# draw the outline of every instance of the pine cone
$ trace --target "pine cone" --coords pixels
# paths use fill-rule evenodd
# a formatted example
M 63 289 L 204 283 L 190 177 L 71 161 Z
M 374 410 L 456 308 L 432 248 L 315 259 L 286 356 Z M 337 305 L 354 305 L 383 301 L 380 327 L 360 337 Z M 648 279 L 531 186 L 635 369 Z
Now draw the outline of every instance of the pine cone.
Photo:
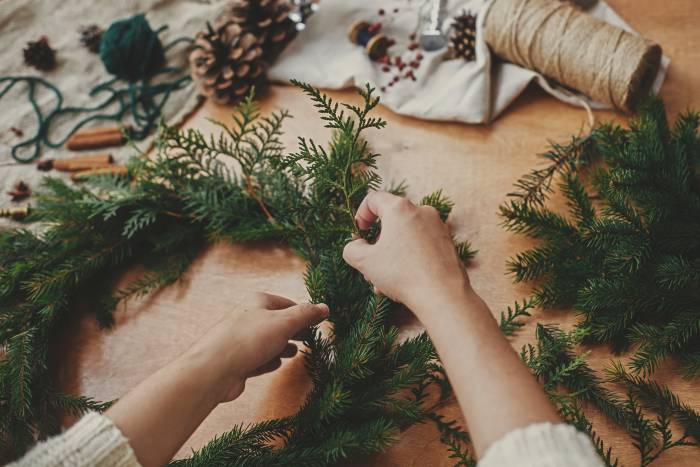
M 240 102 L 246 95 L 252 86 L 262 84 L 265 76 L 266 64 L 262 59 L 263 52 L 261 39 L 251 32 L 244 31 L 240 25 L 230 21 L 226 21 L 217 26 L 213 27 L 208 23 L 208 30 L 198 33 L 194 43 L 194 48 L 189 57 L 192 76 L 202 94 L 213 99 L 218 103 L 227 104 Z
M 26 48 L 23 49 L 24 59 L 25 64 L 36 68 L 43 71 L 47 71 L 52 69 L 56 66 L 55 50 L 50 47 L 47 36 L 43 36 L 37 41 L 32 41 L 28 42 Z
M 450 50 L 450 58 L 460 58 L 469 61 L 473 61 L 476 57 L 475 53 L 476 33 L 476 16 L 469 13 L 464 13 L 459 16 L 455 17 L 453 21 L 453 31 L 450 39 L 451 43 Z
M 265 59 L 269 64 L 277 56 L 296 35 L 295 23 L 289 17 L 291 7 L 288 1 L 284 0 L 233 0 L 229 6 L 226 18 L 261 38 Z
M 102 37 L 104 30 L 96 24 L 85 26 L 80 28 L 79 32 L 81 36 L 80 41 L 90 52 L 97 53 L 99 52 L 100 45 Z

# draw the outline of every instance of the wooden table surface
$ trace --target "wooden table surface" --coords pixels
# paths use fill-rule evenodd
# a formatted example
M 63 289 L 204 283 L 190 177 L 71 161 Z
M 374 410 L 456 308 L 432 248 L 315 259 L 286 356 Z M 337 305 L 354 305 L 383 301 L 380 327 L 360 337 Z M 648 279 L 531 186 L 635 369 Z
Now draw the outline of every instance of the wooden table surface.
M 497 210 L 516 179 L 540 162 L 536 155 L 546 149 L 548 140 L 562 141 L 584 128 L 585 112 L 559 102 L 532 87 L 496 121 L 487 126 L 428 122 L 396 115 L 382 108 L 377 112 L 390 122 L 384 131 L 373 131 L 366 136 L 375 150 L 380 153 L 379 171 L 386 182 L 407 180 L 410 196 L 417 198 L 442 186 L 457 204 L 450 221 L 457 236 L 470 239 L 479 252 L 469 274 L 476 289 L 496 313 L 528 294 L 528 286 L 514 286 L 506 274 L 505 259 L 532 244 L 526 239 L 506 232 L 499 224 Z M 268 290 L 299 300 L 307 299 L 302 276 L 304 264 L 283 246 L 266 244 L 246 246 L 213 245 L 196 261 L 184 281 L 118 311 L 116 328 L 102 333 L 90 315 L 79 318 L 65 330 L 57 346 L 55 371 L 58 384 L 65 390 L 86 394 L 102 400 L 117 398 L 179 354 L 225 313 L 242 306 L 249 291 Z M 672 62 L 662 93 L 671 117 L 688 108 L 700 109 L 700 9 L 699 0 L 608 0 L 611 5 L 638 31 L 661 44 Z M 310 386 L 299 355 L 274 373 L 251 380 L 241 399 L 217 407 L 180 451 L 181 457 L 236 424 L 291 414 L 298 408 Z M 411 427 L 389 451 L 357 464 L 384 466 L 452 466 L 432 424 Z M 298 90 L 287 87 L 273 87 L 262 102 L 264 111 L 280 108 L 289 109 L 295 117 L 287 122 L 284 142 L 293 150 L 300 134 L 324 142 L 328 136 L 309 101 Z M 629 437 L 592 412 L 595 427 L 616 450 L 624 465 L 636 465 L 637 457 Z M 662 369 L 657 376 L 691 404 L 700 409 L 700 394 L 695 383 L 678 378 L 670 369 Z M 680 448 L 663 455 L 656 465 L 700 465 L 700 449 Z M 215 130 L 205 117 L 229 121 L 229 109 L 206 104 L 188 124 L 206 131 Z M 538 312 L 533 320 L 570 327 L 575 319 L 569 312 Z M 591 365 L 601 369 L 609 360 L 610 354 L 603 348 L 592 351 Z M 512 342 L 516 348 L 533 339 L 534 326 L 529 326 Z M 353 91 L 331 92 L 333 99 L 355 101 Z M 621 115 L 608 112 L 596 112 L 597 119 L 625 121 Z M 445 413 L 460 416 L 455 403 Z

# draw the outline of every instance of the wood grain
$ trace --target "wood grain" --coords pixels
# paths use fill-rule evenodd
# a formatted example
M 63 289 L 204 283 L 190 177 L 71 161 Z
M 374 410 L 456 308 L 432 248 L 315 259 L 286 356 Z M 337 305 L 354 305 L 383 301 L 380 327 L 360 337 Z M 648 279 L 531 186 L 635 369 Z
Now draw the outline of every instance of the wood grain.
M 495 313 L 528 294 L 528 286 L 514 286 L 505 271 L 505 260 L 532 243 L 502 230 L 496 211 L 515 180 L 540 162 L 536 155 L 546 149 L 548 140 L 561 141 L 584 129 L 586 116 L 582 110 L 565 105 L 532 87 L 500 119 L 487 126 L 427 122 L 396 115 L 383 108 L 377 112 L 390 121 L 387 130 L 366 135 L 373 148 L 383 155 L 378 168 L 386 182 L 406 180 L 410 187 L 409 195 L 416 198 L 441 187 L 457 202 L 451 222 L 457 237 L 470 239 L 480 251 L 470 271 L 471 281 Z M 100 331 L 91 315 L 79 315 L 61 334 L 53 354 L 56 381 L 63 390 L 85 394 L 104 400 L 119 397 L 185 349 L 223 314 L 241 306 L 250 290 L 269 290 L 301 301 L 306 298 L 302 275 L 304 264 L 283 246 L 271 244 L 243 246 L 217 245 L 210 247 L 192 267 L 185 281 L 118 311 L 116 328 L 107 332 Z M 662 4 L 653 0 L 612 0 L 608 2 L 635 28 L 662 45 L 673 61 L 662 93 L 671 116 L 690 108 L 700 109 L 700 10 L 696 0 L 671 0 Z M 241 399 L 219 407 L 208 417 L 179 453 L 182 457 L 235 424 L 290 414 L 297 409 L 309 387 L 300 356 L 295 357 L 275 373 L 251 380 Z M 421 424 L 406 431 L 395 446 L 384 454 L 357 461 L 354 465 L 409 466 L 452 466 L 433 426 Z M 296 118 L 287 122 L 284 140 L 291 150 L 300 134 L 323 142 L 328 136 L 309 101 L 295 89 L 274 86 L 262 102 L 265 112 L 277 108 L 288 108 Z M 625 466 L 636 464 L 636 451 L 625 434 L 593 413 L 596 428 L 615 449 Z M 677 377 L 669 367 L 657 374 L 686 400 L 700 409 L 697 384 Z M 700 450 L 693 448 L 679 448 L 661 457 L 656 466 L 700 465 Z M 230 109 L 205 104 L 188 125 L 208 131 L 217 131 L 205 117 L 229 121 Z M 533 320 L 570 327 L 575 319 L 567 311 L 539 312 Z M 591 355 L 592 366 L 602 368 L 611 357 L 605 348 L 596 348 Z M 533 326 L 528 326 L 513 342 L 515 349 L 533 338 Z M 624 121 L 623 115 L 597 111 L 598 120 Z M 330 92 L 335 100 L 356 101 L 353 92 Z M 447 414 L 458 418 L 459 409 L 454 404 L 446 409 Z M 414 329 L 420 326 L 414 322 L 409 327 Z

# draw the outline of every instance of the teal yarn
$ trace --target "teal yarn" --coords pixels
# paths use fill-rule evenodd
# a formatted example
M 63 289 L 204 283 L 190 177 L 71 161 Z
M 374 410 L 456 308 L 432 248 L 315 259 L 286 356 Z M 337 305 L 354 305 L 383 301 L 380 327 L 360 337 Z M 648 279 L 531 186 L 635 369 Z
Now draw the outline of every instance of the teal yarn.
M 114 22 L 103 35 L 101 40 L 99 55 L 107 71 L 121 79 L 132 82 L 147 78 L 157 73 L 165 62 L 164 50 L 157 32 L 152 29 L 143 14 L 138 14 L 130 18 Z
M 47 80 L 37 76 L 5 76 L 0 79 L 0 100 L 19 84 L 26 85 L 27 98 L 36 117 L 37 129 L 32 136 L 12 146 L 10 155 L 16 162 L 29 163 L 40 157 L 42 147 L 57 148 L 63 146 L 72 134 L 92 121 L 113 121 L 120 122 L 129 115 L 133 121 L 130 139 L 142 140 L 155 128 L 170 94 L 185 87 L 192 78 L 182 68 L 165 66 L 165 52 L 180 42 L 192 43 L 193 39 L 186 37 L 179 38 L 164 46 L 157 35 L 168 26 L 161 27 L 154 32 L 142 13 L 113 23 L 105 33 L 101 42 L 100 56 L 107 71 L 115 76 L 89 90 L 89 96 L 99 102 L 92 106 L 78 107 L 64 105 L 64 97 L 58 88 Z M 50 138 L 50 129 L 54 119 L 67 114 L 85 115 L 62 137 L 55 141 Z M 54 95 L 53 108 L 42 109 L 35 98 L 41 87 Z M 150 79 L 162 74 L 174 74 L 172 79 L 151 84 Z

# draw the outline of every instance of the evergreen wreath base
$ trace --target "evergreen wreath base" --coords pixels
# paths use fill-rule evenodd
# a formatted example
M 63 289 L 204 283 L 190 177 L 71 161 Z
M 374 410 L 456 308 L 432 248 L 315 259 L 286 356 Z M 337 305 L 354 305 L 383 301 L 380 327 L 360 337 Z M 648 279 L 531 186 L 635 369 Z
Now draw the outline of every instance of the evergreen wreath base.
M 388 319 L 402 307 L 374 293 L 372 287 L 341 259 L 342 249 L 353 233 L 372 239 L 377 231 L 359 232 L 353 214 L 367 191 L 382 185 L 375 170 L 377 158 L 362 137 L 364 130 L 384 128 L 385 122 L 369 114 L 378 103 L 369 87 L 361 92 L 361 106 L 338 104 L 308 85 L 296 83 L 310 97 L 333 136 L 326 148 L 302 137 L 297 152 L 286 155 L 279 138 L 286 111 L 261 116 L 251 96 L 243 102 L 219 137 L 162 127 L 155 157 L 132 158 L 128 177 L 99 176 L 78 187 L 47 177 L 30 220 L 44 225 L 39 234 L 23 228 L 0 232 L 0 374 L 0 440 L 19 457 L 32 443 L 58 431 L 58 414 L 105 409 L 108 405 L 83 396 L 62 394 L 51 382 L 47 365 L 48 341 L 59 323 L 70 318 L 71 306 L 88 291 L 99 291 L 95 316 L 104 327 L 112 325 L 112 313 L 119 304 L 177 281 L 205 245 L 215 241 L 244 242 L 263 239 L 283 240 L 307 262 L 305 281 L 311 301 L 329 304 L 332 336 L 310 328 L 305 337 L 305 367 L 314 385 L 302 407 L 293 416 L 232 428 L 186 459 L 172 461 L 178 466 L 257 465 L 327 466 L 355 456 L 384 451 L 411 425 L 432 420 L 456 465 L 475 466 L 467 434 L 455 421 L 442 418 L 438 409 L 450 399 L 451 389 L 426 333 L 402 341 Z M 687 200 L 697 195 L 697 116 L 684 116 L 673 131 L 663 126 L 660 112 L 652 106 L 629 131 L 606 126 L 568 146 L 557 146 L 547 155 L 553 164 L 520 180 L 517 199 L 502 210 L 508 227 L 542 238 L 551 248 L 516 257 L 512 266 L 518 280 L 544 276 L 550 285 L 537 290 L 534 298 L 515 304 L 500 315 L 501 330 L 508 336 L 518 331 L 536 306 L 549 306 L 548 297 L 579 297 L 603 264 L 627 274 L 643 269 L 631 270 L 619 261 L 628 250 L 615 243 L 601 243 L 601 263 L 583 263 L 583 273 L 572 280 L 558 244 L 583 248 L 581 234 L 596 225 L 611 236 L 623 222 L 634 225 L 643 203 L 667 203 L 668 217 L 658 207 L 638 222 L 673 218 L 679 205 L 671 195 Z M 522 358 L 541 380 L 563 417 L 590 435 L 607 465 L 616 465 L 615 454 L 596 433 L 581 406 L 595 406 L 629 433 L 645 466 L 673 447 L 696 443 L 700 436 L 700 415 L 663 386 L 653 382 L 643 364 L 629 369 L 615 363 L 601 376 L 587 365 L 579 346 L 600 336 L 599 308 L 581 310 L 586 321 L 571 333 L 538 324 L 536 343 L 523 347 Z M 575 174 L 602 152 L 611 168 L 599 175 L 608 205 L 599 219 Z M 577 225 L 543 208 L 551 180 L 562 173 Z M 621 199 L 634 175 L 644 182 L 658 172 L 654 187 L 675 180 L 667 197 Z M 677 271 L 693 271 L 697 257 L 686 256 L 661 284 L 698 302 L 691 287 L 698 278 L 679 280 Z M 146 265 L 150 271 L 115 293 L 108 278 L 133 265 Z M 422 199 L 447 219 L 453 204 L 438 190 Z M 467 242 L 457 242 L 458 253 L 466 261 L 474 254 Z M 637 154 L 650 164 L 630 166 L 625 158 Z M 658 354 L 686 354 L 684 346 Z M 673 435 L 671 421 L 678 424 L 684 433 Z M 235 163 L 237 170 L 227 169 L 226 159 Z M 662 146 L 664 158 L 653 157 Z M 653 240 L 647 251 L 657 254 Z M 639 240 L 643 228 L 630 237 Z M 403 185 L 391 190 L 402 195 Z

